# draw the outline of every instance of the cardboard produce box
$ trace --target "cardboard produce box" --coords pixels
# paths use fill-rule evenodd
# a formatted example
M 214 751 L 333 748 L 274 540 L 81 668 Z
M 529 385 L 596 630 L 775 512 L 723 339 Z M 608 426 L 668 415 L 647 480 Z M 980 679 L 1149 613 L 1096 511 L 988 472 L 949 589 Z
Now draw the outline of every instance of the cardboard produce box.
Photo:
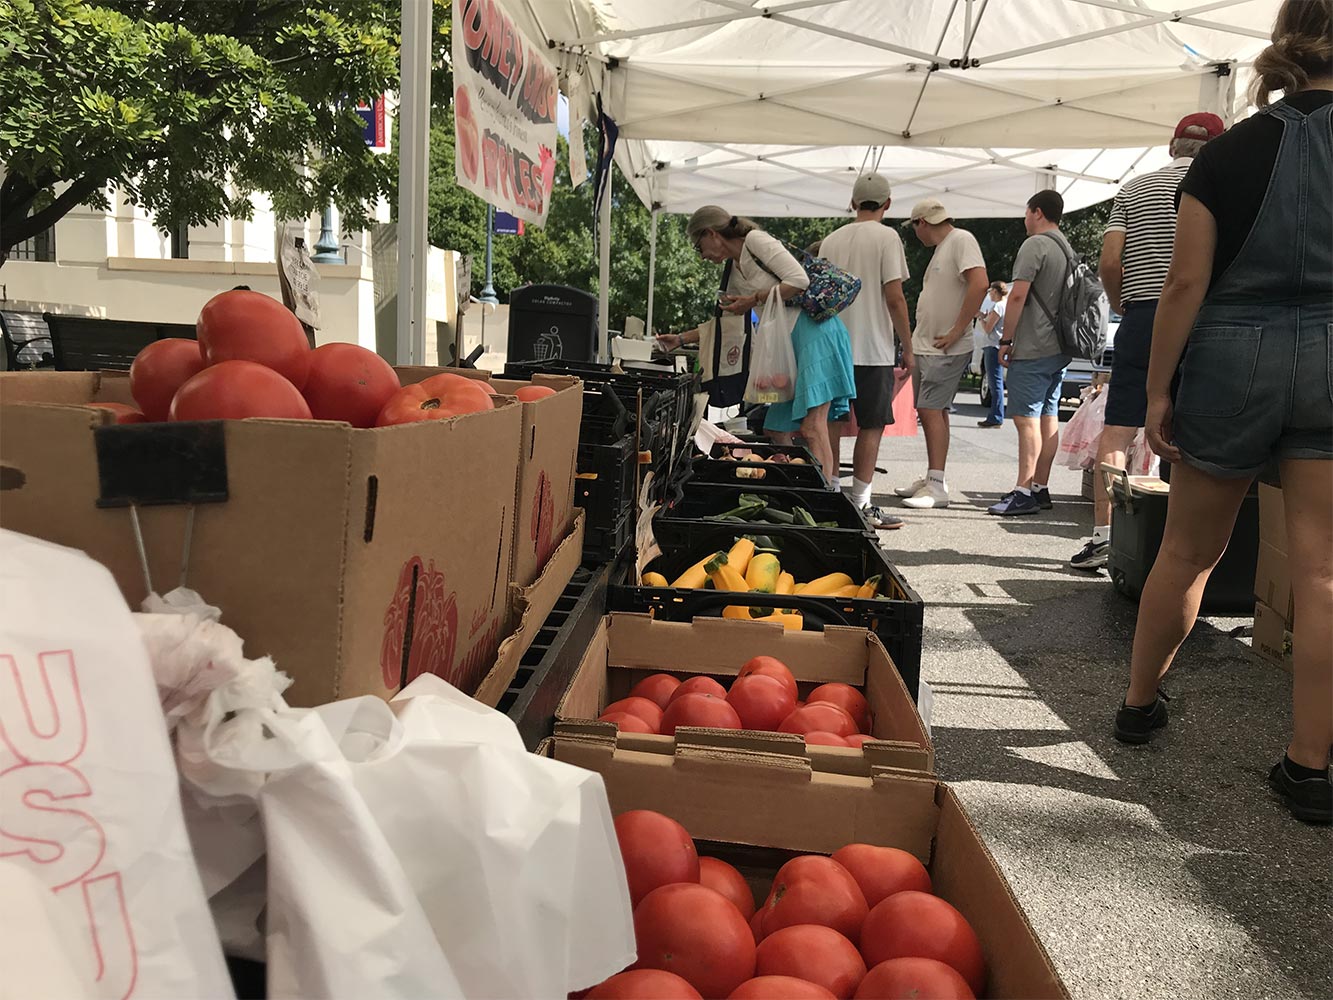
M 821 632 L 789 631 L 771 622 L 699 617 L 690 622 L 668 622 L 633 613 L 612 613 L 604 618 L 556 711 L 556 738 L 598 736 L 617 746 L 670 748 L 680 742 L 695 746 L 742 747 L 806 756 L 821 770 L 863 772 L 874 764 L 932 772 L 934 747 L 894 664 L 876 635 L 864 629 L 830 626 Z M 794 673 L 802 699 L 817 685 L 832 682 L 848 683 L 864 692 L 873 714 L 872 733 L 877 739 L 861 749 L 806 745 L 803 737 L 793 734 L 712 729 L 682 729 L 674 736 L 617 732 L 614 724 L 594 721 L 606 705 L 625 697 L 638 680 L 653 673 L 666 672 L 682 677 L 707 674 L 727 687 L 747 661 L 757 655 L 776 656 Z
M 1291 653 L 1291 634 L 1289 622 L 1278 612 L 1259 600 L 1256 604 L 1252 643 L 1252 649 L 1260 657 L 1290 674 L 1292 670 Z
M 0 374 L 0 526 L 80 549 L 110 568 L 131 606 L 137 607 L 148 591 L 132 525 L 136 509 L 152 584 L 160 593 L 185 584 L 222 609 L 223 621 L 244 638 L 248 656 L 270 655 L 294 680 L 288 702 L 305 707 L 365 693 L 388 697 L 421 672 L 434 672 L 465 691 L 473 691 L 495 662 L 498 646 L 510 630 L 514 501 L 523 407 L 502 397 L 495 410 L 406 426 L 361 430 L 336 422 L 251 419 L 188 424 L 108 426 L 108 414 L 79 403 L 128 400 L 128 378 L 119 374 L 37 372 Z
M 1294 618 L 1294 607 L 1287 552 L 1288 548 L 1283 490 L 1261 482 L 1259 488 L 1260 541 L 1256 570 L 1255 597 L 1275 612 L 1290 626 Z
M 493 378 L 484 370 L 403 368 L 398 371 L 412 383 L 441 370 L 488 382 L 497 393 L 511 396 L 523 386 L 538 385 L 554 389 L 557 395 L 522 404 L 522 422 L 514 510 L 515 523 L 511 578 L 519 587 L 531 585 L 573 525 L 574 489 L 580 423 L 582 416 L 583 382 L 574 376 L 538 374 L 529 382 Z
M 662 812 L 680 822 L 699 843 L 700 851 L 734 863 L 750 881 L 759 903 L 778 868 L 795 853 L 830 854 L 848 843 L 866 843 L 908 850 L 928 866 L 935 893 L 963 912 L 979 937 L 988 967 L 986 997 L 996 1000 L 1067 1000 L 1068 992 L 999 869 L 953 791 L 930 776 L 880 767 L 864 778 L 819 772 L 804 757 L 718 748 L 688 747 L 640 749 L 617 748 L 604 740 L 557 739 L 546 741 L 538 752 L 602 774 L 613 814 L 641 808 Z

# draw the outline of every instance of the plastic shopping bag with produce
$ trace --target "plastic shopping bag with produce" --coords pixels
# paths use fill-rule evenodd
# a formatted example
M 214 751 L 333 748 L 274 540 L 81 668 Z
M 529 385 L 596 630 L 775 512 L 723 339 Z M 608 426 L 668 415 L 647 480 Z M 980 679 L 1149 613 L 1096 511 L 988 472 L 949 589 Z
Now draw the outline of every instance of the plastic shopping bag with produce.
M 1064 467 L 1077 470 L 1090 469 L 1095 465 L 1100 436 L 1103 428 L 1107 394 L 1106 390 L 1096 391 L 1085 388 L 1081 404 L 1065 426 L 1061 438 L 1058 453 L 1059 463 Z
M 792 340 L 792 331 L 800 310 L 787 306 L 780 297 L 777 285 L 769 293 L 753 336 L 750 365 L 750 373 L 744 397 L 745 401 L 756 404 L 770 404 L 793 399 L 797 372 L 796 361 Z
M 188 814 L 218 920 L 230 948 L 245 947 L 245 929 L 256 931 L 263 910 L 269 997 L 408 998 L 558 996 L 590 986 L 634 961 L 634 943 L 625 877 L 600 776 L 527 753 L 511 721 L 431 675 L 420 676 L 390 703 L 365 696 L 312 709 L 290 709 L 281 700 L 282 679 L 267 661 L 245 661 L 228 669 L 231 678 L 182 714 L 177 731 L 181 772 L 192 807 Z
M 0 858 L 6 949 L 0 967 L 0 993 L 16 997 L 95 997 L 101 1000 L 234 996 L 182 816 L 179 782 L 145 645 L 111 573 L 79 552 L 0 529 Z M 45 901 L 32 895 L 34 885 L 49 895 Z

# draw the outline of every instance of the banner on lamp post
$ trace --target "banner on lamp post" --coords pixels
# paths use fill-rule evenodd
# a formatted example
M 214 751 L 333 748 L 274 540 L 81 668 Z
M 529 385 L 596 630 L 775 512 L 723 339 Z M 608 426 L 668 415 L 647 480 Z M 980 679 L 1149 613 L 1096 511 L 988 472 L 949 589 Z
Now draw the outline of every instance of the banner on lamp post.
M 522 34 L 504 7 L 496 0 L 453 0 L 453 64 L 457 183 L 502 211 L 536 225 L 544 225 L 553 186 L 556 165 L 558 84 L 555 67 L 538 47 Z

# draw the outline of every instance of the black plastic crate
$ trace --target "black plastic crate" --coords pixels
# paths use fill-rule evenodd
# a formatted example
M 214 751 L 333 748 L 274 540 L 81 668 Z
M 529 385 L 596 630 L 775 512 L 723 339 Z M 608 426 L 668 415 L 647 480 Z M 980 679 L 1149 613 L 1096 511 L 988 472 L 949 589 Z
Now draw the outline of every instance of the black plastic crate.
M 741 445 L 728 445 L 719 441 L 711 450 L 709 456 L 695 458 L 690 481 L 705 483 L 744 484 L 811 489 L 824 489 L 827 485 L 822 469 L 809 450 L 803 446 L 745 443 Z M 803 464 L 779 463 L 725 459 L 719 457 L 732 447 L 742 447 L 763 456 L 782 455 L 803 460 Z M 756 469 L 763 475 L 752 478 Z
M 834 572 L 845 572 L 857 583 L 879 574 L 881 599 L 840 598 L 828 596 L 781 595 L 640 586 L 631 565 L 613 577 L 609 600 L 610 610 L 649 613 L 662 620 L 681 621 L 700 616 L 720 616 L 726 606 L 789 607 L 801 611 L 807 629 L 821 630 L 826 625 L 861 627 L 876 632 L 890 654 L 914 699 L 919 682 L 924 604 L 897 568 L 890 564 L 874 538 L 866 534 L 773 526 L 766 533 L 776 543 L 783 569 L 793 573 L 798 581 L 806 581 Z M 655 534 L 664 554 L 645 567 L 673 580 L 710 551 L 729 549 L 739 533 L 733 524 L 666 520 L 655 522 Z M 833 543 L 832 535 L 852 536 Z
M 586 511 L 588 529 L 613 529 L 635 505 L 637 477 L 636 454 L 633 436 L 626 436 L 614 444 L 578 444 L 574 503 Z
M 577 570 L 539 631 L 532 645 L 522 658 L 514 678 L 496 707 L 514 721 L 528 749 L 532 750 L 553 732 L 556 707 L 567 689 L 606 609 L 607 587 L 612 566 L 606 564 L 594 569 L 581 568 Z
M 805 508 L 816 521 L 834 521 L 838 529 L 873 532 L 850 498 L 840 491 L 836 493 L 821 489 L 782 488 L 757 485 L 728 485 L 709 483 L 689 483 L 684 487 L 681 497 L 660 512 L 659 519 L 682 520 L 709 520 L 739 506 L 742 493 L 762 497 L 781 510 L 789 513 L 795 505 Z M 725 522 L 740 530 L 751 524 L 757 532 L 774 523 L 762 519 L 749 522 Z
M 632 542 L 636 520 L 633 510 L 627 510 L 619 521 L 609 527 L 593 526 L 590 521 L 585 524 L 583 559 L 586 564 L 598 564 L 613 561 L 623 554 Z

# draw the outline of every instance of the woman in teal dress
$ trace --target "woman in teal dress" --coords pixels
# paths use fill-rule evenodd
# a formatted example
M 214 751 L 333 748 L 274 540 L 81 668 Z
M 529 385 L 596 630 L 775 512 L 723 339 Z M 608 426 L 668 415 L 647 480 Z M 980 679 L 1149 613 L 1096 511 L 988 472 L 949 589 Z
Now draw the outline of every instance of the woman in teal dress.
M 828 439 L 827 422 L 845 416 L 856 393 L 849 332 L 837 316 L 818 322 L 796 306 L 787 306 L 797 313 L 791 336 L 798 369 L 791 401 L 770 405 L 764 429 L 775 440 L 789 443 L 797 431 L 822 467 L 832 489 L 838 488 L 839 466 Z M 686 231 L 703 258 L 717 263 L 733 260 L 731 276 L 720 303 L 725 311 L 738 314 L 761 308 L 775 284 L 782 299 L 790 300 L 808 287 L 809 280 L 803 267 L 781 242 L 749 220 L 734 216 L 717 206 L 704 206 L 691 215 Z

